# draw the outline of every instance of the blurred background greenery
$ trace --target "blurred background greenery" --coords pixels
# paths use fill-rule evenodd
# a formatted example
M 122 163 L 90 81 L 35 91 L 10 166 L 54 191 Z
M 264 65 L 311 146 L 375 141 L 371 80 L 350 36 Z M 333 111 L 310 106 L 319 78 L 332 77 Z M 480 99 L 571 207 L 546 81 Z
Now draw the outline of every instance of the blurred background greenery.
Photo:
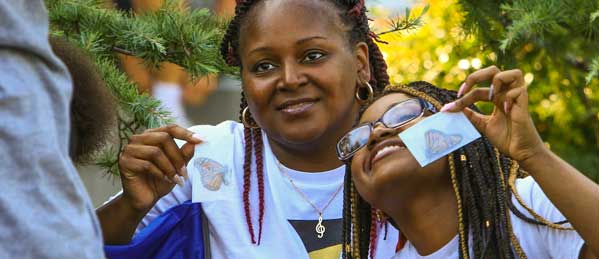
M 389 43 L 381 46 L 388 64 L 392 83 L 399 84 L 417 80 L 424 80 L 446 88 L 457 90 L 468 74 L 478 69 L 494 65 L 503 70 L 518 68 L 525 72 L 525 80 L 529 88 L 530 110 L 538 130 L 546 144 L 555 152 L 599 183 L 599 80 L 596 75 L 599 68 L 599 1 L 545 0 L 515 1 L 464 1 L 430 0 L 394 4 L 396 8 L 388 8 L 387 1 L 376 1 L 370 7 L 374 30 L 378 32 L 385 31 L 389 26 L 389 17 L 404 15 L 403 7 L 409 7 L 413 16 L 419 14 L 426 5 L 430 7 L 424 16 L 422 26 L 411 31 L 394 34 L 384 34 L 381 38 Z M 492 109 L 488 104 L 479 106 L 487 113 Z

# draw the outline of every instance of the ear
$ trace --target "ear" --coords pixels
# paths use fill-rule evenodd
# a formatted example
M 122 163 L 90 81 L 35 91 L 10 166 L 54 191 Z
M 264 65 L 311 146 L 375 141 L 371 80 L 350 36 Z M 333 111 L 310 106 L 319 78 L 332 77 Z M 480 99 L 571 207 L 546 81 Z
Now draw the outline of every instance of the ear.
M 360 81 L 361 79 L 364 83 L 370 80 L 371 74 L 370 68 L 369 57 L 368 45 L 364 42 L 361 42 L 357 43 L 354 49 L 354 53 L 356 58 L 357 66 L 357 71 Z

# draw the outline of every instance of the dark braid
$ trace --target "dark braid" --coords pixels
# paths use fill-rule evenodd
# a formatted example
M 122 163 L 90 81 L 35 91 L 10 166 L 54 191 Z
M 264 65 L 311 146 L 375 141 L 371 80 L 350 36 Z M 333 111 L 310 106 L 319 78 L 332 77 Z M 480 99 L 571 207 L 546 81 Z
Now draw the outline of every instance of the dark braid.
M 243 170 L 244 170 L 243 183 L 243 199 L 246 222 L 248 226 L 248 230 L 250 234 L 252 244 L 256 243 L 254 234 L 249 202 L 249 194 L 251 183 L 250 176 L 251 178 L 251 156 L 252 152 L 251 145 L 252 140 L 251 137 L 252 133 L 250 128 L 245 127 L 244 132 L 245 146 L 244 144 L 245 152 Z
M 360 237 L 369 237 L 367 238 L 362 238 L 359 240 L 360 256 L 362 258 L 368 258 L 369 253 L 370 235 L 371 213 L 371 206 L 365 201 L 359 196 L 359 201 L 358 206 L 359 214 L 358 212 L 360 225 L 359 232 Z
M 351 238 L 351 224 L 350 220 L 351 218 L 350 205 L 348 201 L 350 201 L 351 177 L 351 169 L 350 165 L 346 164 L 346 167 L 344 179 L 343 202 L 343 223 L 342 234 L 343 240 L 342 238 L 343 243 L 342 256 L 343 259 L 348 259 L 348 256 L 351 252 L 350 248 Z
M 264 184 L 263 161 L 263 149 L 262 134 L 260 130 L 254 130 L 256 131 L 253 135 L 254 147 L 256 159 L 256 167 L 258 187 L 259 201 L 259 224 L 258 243 L 259 245 L 262 235 L 263 222 L 264 212 Z
M 349 28 L 347 32 L 348 42 L 353 45 L 359 42 L 365 42 L 368 47 L 370 67 L 372 75 L 369 81 L 373 87 L 375 93 L 380 93 L 389 83 L 389 77 L 386 72 L 387 67 L 382 54 L 375 42 L 374 35 L 369 29 L 364 0 L 331 0 L 330 2 L 339 10 L 342 23 Z M 257 180 L 259 195 L 259 213 L 258 218 L 259 226 L 257 243 L 260 243 L 264 213 L 264 189 L 262 161 L 263 143 L 260 129 L 252 129 L 245 127 L 244 132 L 245 145 L 244 152 L 244 171 L 243 198 L 245 215 L 252 243 L 256 243 L 250 207 L 249 191 L 250 193 L 251 163 L 252 153 L 255 152 L 255 161 L 257 172 Z M 237 0 L 235 14 L 228 27 L 221 43 L 220 53 L 229 65 L 242 68 L 239 55 L 239 41 L 242 25 L 247 24 L 248 14 L 253 6 L 260 1 L 257 0 Z M 344 224 L 343 235 L 344 244 L 350 242 L 351 229 L 347 229 Z M 247 107 L 247 102 L 242 91 L 240 110 L 240 121 L 243 121 L 241 117 L 241 111 Z M 350 208 L 344 201 L 344 213 L 349 219 Z M 349 189 L 346 185 L 344 192 L 345 200 L 349 200 Z M 370 206 L 365 202 L 358 208 L 370 210 Z M 365 215 L 362 220 L 369 220 L 366 225 L 370 225 L 370 215 Z M 355 91 L 354 87 L 348 90 Z M 368 243 L 364 243 L 367 248 Z
M 376 209 L 372 208 L 374 209 L 371 209 L 371 217 L 370 236 L 370 245 L 369 247 L 370 251 L 369 258 L 373 259 L 375 255 L 376 250 L 377 234 L 377 230 L 376 213 Z

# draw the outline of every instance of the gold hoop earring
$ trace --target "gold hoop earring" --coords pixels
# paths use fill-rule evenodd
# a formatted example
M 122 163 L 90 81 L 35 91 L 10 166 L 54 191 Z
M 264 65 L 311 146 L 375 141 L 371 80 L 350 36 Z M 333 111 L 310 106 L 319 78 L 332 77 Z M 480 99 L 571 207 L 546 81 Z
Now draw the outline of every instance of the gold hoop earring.
M 373 99 L 374 95 L 374 91 L 372 86 L 366 81 L 363 87 L 359 87 L 356 91 L 356 92 L 355 96 L 359 103 L 364 104 L 368 103 Z M 359 89 L 362 88 L 366 88 L 366 89 L 368 92 L 368 94 L 366 98 L 362 98 L 359 93 Z
M 252 116 L 249 114 L 249 107 L 247 106 L 243 109 L 242 114 L 242 116 L 241 117 L 243 125 L 248 128 L 259 128 L 259 127 L 255 121 L 254 122 L 253 118 L 247 116 Z M 251 120 L 254 123 L 250 123 Z

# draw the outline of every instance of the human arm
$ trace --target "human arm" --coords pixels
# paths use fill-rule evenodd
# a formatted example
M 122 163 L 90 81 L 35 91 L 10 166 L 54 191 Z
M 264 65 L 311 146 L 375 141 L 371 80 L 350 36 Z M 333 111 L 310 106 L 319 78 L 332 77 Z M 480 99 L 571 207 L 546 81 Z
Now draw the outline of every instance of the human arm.
M 599 200 L 599 186 L 552 152 L 544 145 L 536 129 L 528 111 L 528 93 L 521 70 L 500 71 L 497 67 L 489 67 L 470 74 L 458 93 L 466 93 L 463 97 L 445 106 L 442 110 L 451 112 L 463 111 L 479 131 L 488 138 L 499 151 L 517 161 L 537 182 L 549 199 L 570 222 L 586 243 L 581 252 L 581 258 L 596 258 L 599 253 Z M 475 112 L 466 107 L 480 101 L 491 101 L 495 106 L 491 115 L 483 115 Z M 479 87 L 473 88 L 478 82 L 491 81 L 493 87 L 485 88 Z

